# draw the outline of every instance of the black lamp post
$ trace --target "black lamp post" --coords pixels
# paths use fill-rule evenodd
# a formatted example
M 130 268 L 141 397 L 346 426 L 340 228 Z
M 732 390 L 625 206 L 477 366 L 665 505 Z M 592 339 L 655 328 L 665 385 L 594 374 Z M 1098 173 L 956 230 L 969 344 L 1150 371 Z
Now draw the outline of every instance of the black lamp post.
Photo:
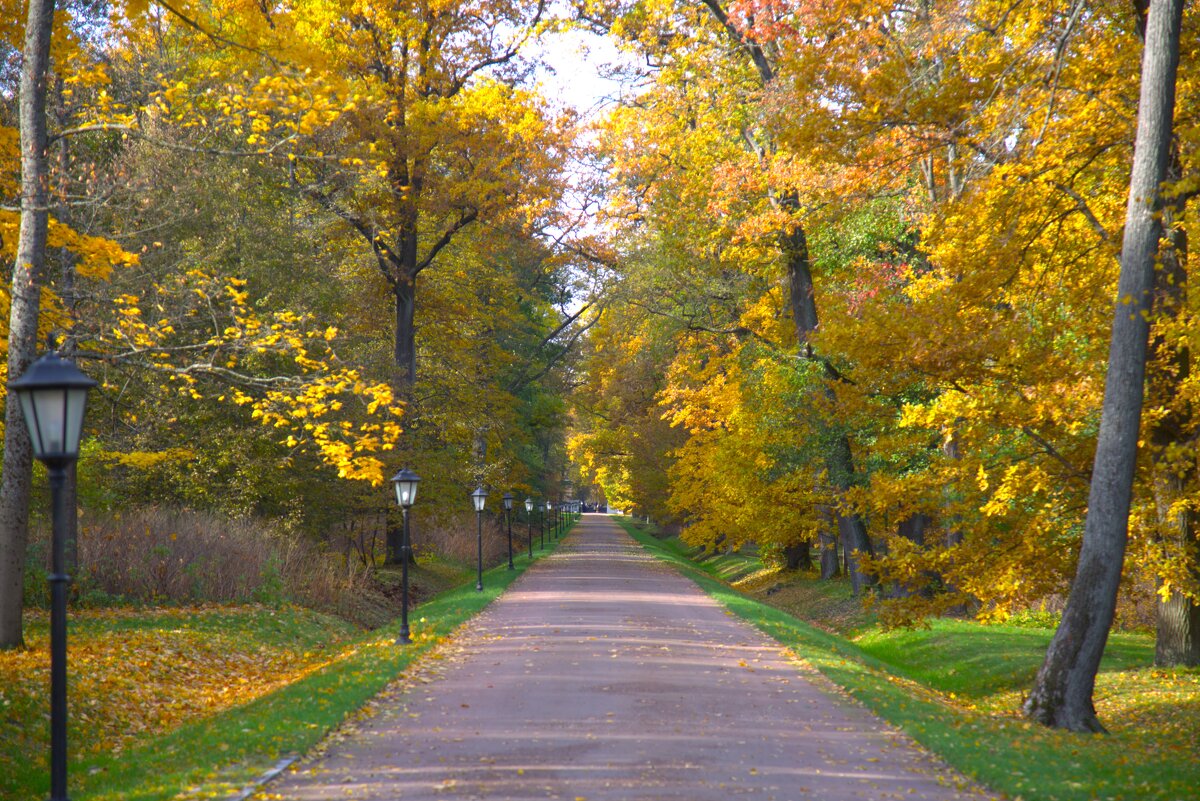
M 507 491 L 502 497 L 505 513 L 508 541 L 508 569 L 511 570 L 515 569 L 513 561 L 512 528 L 511 525 L 511 514 L 513 506 L 513 496 Z
M 52 563 L 48 579 L 51 590 L 51 719 L 50 801 L 67 801 L 67 595 L 71 579 L 65 572 L 66 523 L 70 513 L 63 490 L 69 466 L 77 460 L 88 391 L 98 383 L 79 371 L 73 363 L 52 352 L 44 355 L 29 366 L 25 373 L 9 384 L 9 389 L 18 397 L 31 440 L 33 455 L 48 468 L 52 499 Z
M 532 518 L 533 502 L 532 498 L 527 497 L 524 502 L 525 509 L 527 513 L 528 541 L 529 555 L 531 562 L 533 557 L 532 540 Z
M 547 500 L 545 506 L 546 515 L 545 513 L 546 527 L 553 539 L 556 533 L 552 528 L 552 515 L 553 505 L 551 501 Z
M 402 628 L 397 642 L 404 644 L 411 643 L 408 615 L 409 601 L 409 584 L 408 571 L 411 554 L 408 513 L 415 500 L 419 475 L 405 467 L 392 477 L 397 500 L 402 510 L 403 527 L 401 551 L 402 569 Z
M 482 591 L 483 587 L 482 582 L 482 517 L 488 493 L 481 487 L 477 487 L 471 496 L 477 516 L 477 591 Z

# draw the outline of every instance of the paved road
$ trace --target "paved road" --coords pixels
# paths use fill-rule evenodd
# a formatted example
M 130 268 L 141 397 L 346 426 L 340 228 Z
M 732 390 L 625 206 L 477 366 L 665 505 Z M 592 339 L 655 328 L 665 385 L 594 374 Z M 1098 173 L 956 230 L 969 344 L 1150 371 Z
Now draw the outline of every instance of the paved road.
M 556 554 L 535 566 L 468 627 L 449 657 L 380 697 L 374 712 L 348 735 L 266 788 L 266 797 L 289 799 L 565 799 L 569 801 L 723 801 L 727 799 L 917 799 L 951 801 L 986 798 L 854 702 L 813 684 L 774 642 L 725 611 L 675 571 L 647 555 L 608 518 L 588 514 Z

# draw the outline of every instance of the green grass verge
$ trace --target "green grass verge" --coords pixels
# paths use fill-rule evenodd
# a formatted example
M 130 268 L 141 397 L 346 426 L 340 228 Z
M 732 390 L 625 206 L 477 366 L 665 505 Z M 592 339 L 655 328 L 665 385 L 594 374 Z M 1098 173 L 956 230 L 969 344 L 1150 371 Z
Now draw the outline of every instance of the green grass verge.
M 1053 634 L 1053 630 L 1009 625 L 981 625 L 972 621 L 941 619 L 930 621 L 928 629 L 873 631 L 858 638 L 854 643 L 864 651 L 891 666 L 900 668 L 905 676 L 940 691 L 974 699 L 983 699 L 997 694 L 1027 690 L 1032 684 Z M 1135 670 L 1153 663 L 1154 643 L 1143 635 L 1111 634 L 1101 668 L 1106 673 Z
M 930 632 L 904 632 L 867 638 L 862 646 L 808 624 L 784 612 L 739 593 L 690 560 L 680 549 L 637 529 L 626 520 L 615 518 L 648 551 L 675 566 L 731 611 L 785 645 L 880 716 L 899 727 L 964 774 L 1015 799 L 1026 801 L 1178 801 L 1195 798 L 1200 778 L 1193 727 L 1173 731 L 1154 726 L 1131 727 L 1102 737 L 1049 730 L 1014 717 L 972 709 L 970 703 L 951 703 L 934 691 L 935 685 L 958 686 L 960 693 L 981 695 L 1013 684 L 1027 685 L 1028 665 L 1039 663 L 1050 633 L 1014 627 L 973 627 L 984 634 L 957 643 L 954 651 L 940 649 L 962 623 L 941 620 Z M 1118 636 L 1106 657 L 1106 670 L 1145 664 L 1144 643 Z M 1174 711 L 1173 720 L 1199 712 L 1194 706 Z M 1171 694 L 1162 693 L 1163 702 L 1171 702 Z M 1023 667 L 1006 676 L 1015 664 Z M 886 660 L 902 662 L 900 669 Z M 1185 703 L 1196 704 L 1189 694 Z M 1187 670 L 1178 674 L 1190 680 Z
M 249 703 L 191 723 L 116 754 L 86 755 L 71 762 L 69 788 L 74 801 L 159 801 L 176 798 L 224 798 L 252 781 L 285 755 L 304 753 L 453 630 L 481 611 L 531 564 L 527 553 L 515 557 L 516 570 L 508 571 L 506 564 L 484 572 L 484 591 L 475 591 L 475 579 L 431 599 L 409 612 L 414 642 L 410 645 L 395 644 L 400 622 L 346 640 L 325 665 L 293 683 Z M 247 636 L 264 638 L 311 637 L 313 633 L 295 625 L 246 620 L 236 615 L 216 616 L 203 625 L 243 627 Z M 4 799 L 43 799 L 49 791 L 45 765 L 33 765 L 5 781 Z M 154 623 L 131 618 L 114 625 L 152 627 Z M 535 550 L 534 562 L 551 552 L 557 544 L 547 541 L 545 551 Z

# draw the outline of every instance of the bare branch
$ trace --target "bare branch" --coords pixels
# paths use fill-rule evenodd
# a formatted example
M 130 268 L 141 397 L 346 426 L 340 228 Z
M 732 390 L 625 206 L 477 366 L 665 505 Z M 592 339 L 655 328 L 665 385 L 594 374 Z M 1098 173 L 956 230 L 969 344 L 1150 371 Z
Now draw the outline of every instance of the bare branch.
M 457 233 L 472 222 L 478 217 L 478 210 L 472 207 L 468 207 L 460 212 L 459 218 L 453 223 L 431 247 L 425 257 L 415 267 L 413 273 L 414 277 L 429 266 L 430 266 L 440 251 L 446 247 Z

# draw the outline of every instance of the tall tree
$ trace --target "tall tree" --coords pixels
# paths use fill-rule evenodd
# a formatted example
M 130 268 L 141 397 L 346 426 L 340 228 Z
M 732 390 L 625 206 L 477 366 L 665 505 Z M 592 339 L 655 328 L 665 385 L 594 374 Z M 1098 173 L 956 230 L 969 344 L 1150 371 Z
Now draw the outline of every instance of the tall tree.
M 19 377 L 33 360 L 36 349 L 48 225 L 49 185 L 47 162 L 47 83 L 54 12 L 54 0 L 30 0 L 27 11 L 20 83 L 19 118 L 21 161 L 21 215 L 16 257 L 11 279 L 7 363 L 8 377 Z M 5 412 L 4 451 L 0 490 L 0 649 L 22 646 L 22 599 L 32 471 L 32 450 L 20 404 L 7 402 Z
M 1174 112 L 1183 0 L 1151 0 L 1147 17 L 1133 167 L 1130 179 L 1121 261 L 1101 419 L 1081 553 L 1067 606 L 1023 710 L 1030 718 L 1049 726 L 1079 731 L 1103 731 L 1092 698 L 1096 676 L 1114 614 L 1126 543 L 1144 393 L 1145 370 L 1155 278 L 1155 264 L 1161 236 L 1162 184 L 1167 177 Z

